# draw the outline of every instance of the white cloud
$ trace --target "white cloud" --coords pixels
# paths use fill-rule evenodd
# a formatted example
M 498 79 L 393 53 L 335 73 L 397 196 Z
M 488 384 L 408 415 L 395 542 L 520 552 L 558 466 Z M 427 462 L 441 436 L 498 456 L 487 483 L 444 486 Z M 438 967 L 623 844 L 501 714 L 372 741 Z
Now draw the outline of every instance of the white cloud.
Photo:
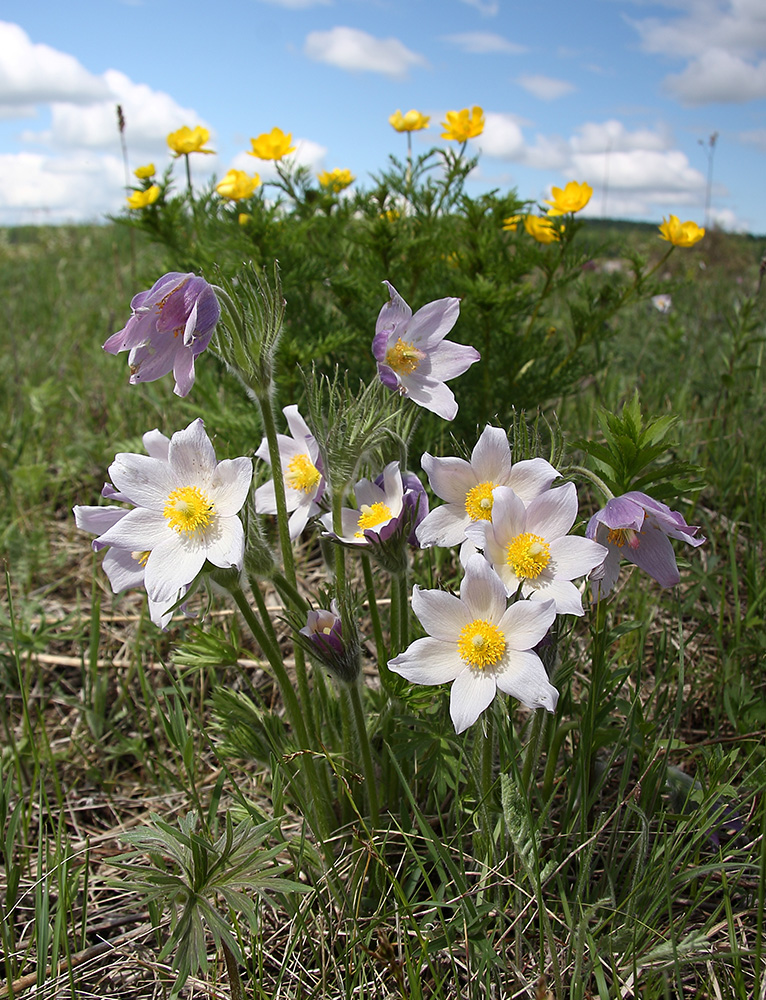
M 579 153 L 603 153 L 609 150 L 613 152 L 626 152 L 634 150 L 663 150 L 669 148 L 671 139 L 662 129 L 655 132 L 644 127 L 630 132 L 621 121 L 614 119 L 599 123 L 586 123 L 577 129 L 577 133 L 571 140 L 572 149 Z
M 499 13 L 500 7 L 499 0 L 463 0 L 461 1 L 478 10 L 483 16 L 495 16 Z
M 574 85 L 567 81 L 561 80 L 538 74 L 520 76 L 517 81 L 522 88 L 539 99 L 548 101 L 557 99 L 575 90 Z
M 483 133 L 475 140 L 475 144 L 484 154 L 502 159 L 515 160 L 522 154 L 525 144 L 523 134 L 517 119 L 513 115 L 489 112 L 485 112 L 485 127 Z
M 664 83 L 668 91 L 687 105 L 700 105 L 714 102 L 741 103 L 766 97 L 766 58 L 755 65 L 722 49 L 711 49 L 691 61 L 681 73 L 667 76 Z
M 497 53 L 518 55 L 528 51 L 525 46 L 509 41 L 502 36 L 491 32 L 474 31 L 442 36 L 441 40 L 455 45 L 460 48 L 463 52 L 471 54 L 484 54 Z
M 766 152 L 766 128 L 760 128 L 741 132 L 738 137 L 740 141 L 746 144 L 754 146 Z
M 640 34 L 644 51 L 687 61 L 682 72 L 666 77 L 666 90 L 689 106 L 717 102 L 729 103 L 750 101 L 766 96 L 766 19 L 762 0 L 676 0 L 673 5 L 681 8 L 680 16 L 668 19 L 652 18 L 629 21 Z
M 119 211 L 124 203 L 124 179 L 122 163 L 118 157 L 76 155 L 52 158 L 36 153 L 0 154 L 0 223 L 5 224 L 49 224 L 67 222 L 98 221 L 107 213 Z
M 87 103 L 108 96 L 108 87 L 105 80 L 90 73 L 73 57 L 42 44 L 33 44 L 19 25 L 0 21 L 0 108 L 14 110 L 56 100 L 64 100 L 77 103 Z
M 406 77 L 410 68 L 429 65 L 423 56 L 410 50 L 396 38 L 379 39 L 361 30 L 343 26 L 339 26 L 327 31 L 311 32 L 306 38 L 304 52 L 311 59 L 351 71 L 364 71 L 375 72 L 399 79 Z

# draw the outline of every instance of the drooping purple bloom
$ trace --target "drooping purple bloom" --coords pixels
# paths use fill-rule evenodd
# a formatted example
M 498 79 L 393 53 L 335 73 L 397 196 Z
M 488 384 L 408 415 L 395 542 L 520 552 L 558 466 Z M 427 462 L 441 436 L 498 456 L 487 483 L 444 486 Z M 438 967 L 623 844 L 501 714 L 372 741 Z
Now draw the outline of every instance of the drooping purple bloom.
M 220 307 L 212 286 L 202 278 L 190 273 L 170 272 L 158 280 L 152 288 L 136 295 L 131 302 L 132 314 L 125 327 L 110 337 L 102 347 L 113 355 L 129 349 L 130 384 L 157 380 L 172 371 L 175 379 L 174 393 L 181 396 L 187 395 L 193 385 L 195 377 L 194 366 L 196 357 L 207 348 L 220 316 Z
M 378 317 L 372 351 L 377 363 L 379 377 L 385 386 L 410 398 L 416 403 L 446 419 L 452 419 L 456 416 L 458 408 L 454 395 L 444 382 L 463 373 L 480 358 L 479 352 L 472 347 L 444 340 L 458 318 L 460 300 L 456 298 L 445 298 L 431 302 L 414 313 L 389 282 L 385 281 L 391 300 L 383 306 Z
M 409 534 L 406 542 L 414 548 L 420 548 L 416 533 L 416 528 L 429 512 L 428 497 L 424 486 L 416 474 L 410 471 L 406 471 L 401 474 L 403 489 L 402 505 L 403 521 L 409 517 Z M 375 481 L 377 486 L 384 487 L 384 474 L 380 474 Z
M 682 515 L 640 491 L 631 491 L 619 497 L 610 499 L 604 508 L 591 517 L 586 530 L 586 536 L 597 541 L 607 547 L 608 552 L 604 562 L 589 573 L 594 601 L 607 596 L 613 588 L 618 578 L 621 558 L 625 558 L 646 572 L 663 587 L 668 588 L 676 585 L 680 579 L 674 551 L 669 538 L 681 539 L 696 548 L 706 540 L 699 533 L 700 527 L 688 525 Z
M 332 599 L 329 609 L 310 610 L 307 615 L 307 624 L 298 631 L 310 644 L 314 656 L 346 683 L 353 683 L 359 675 L 361 667 L 361 651 L 355 628 L 353 636 L 344 637 L 342 621 L 336 601 Z

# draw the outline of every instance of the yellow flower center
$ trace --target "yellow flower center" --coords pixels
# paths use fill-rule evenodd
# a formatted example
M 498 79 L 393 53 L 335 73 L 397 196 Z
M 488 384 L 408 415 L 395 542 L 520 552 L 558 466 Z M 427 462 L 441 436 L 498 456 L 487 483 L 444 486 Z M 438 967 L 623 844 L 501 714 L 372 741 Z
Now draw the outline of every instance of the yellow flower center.
M 501 659 L 506 647 L 505 638 L 500 630 L 492 623 L 482 619 L 475 619 L 462 629 L 457 644 L 459 653 L 464 661 L 473 668 L 480 670 L 493 666 Z
M 390 518 L 392 514 L 391 510 L 385 503 L 379 502 L 372 505 L 362 505 L 360 509 L 360 515 L 358 521 L 358 529 L 355 534 L 355 537 L 363 537 L 364 530 L 375 527 Z
M 131 557 L 142 566 L 145 566 L 151 551 L 146 551 L 135 551 L 131 552 Z
M 320 480 L 321 474 L 306 454 L 298 454 L 290 462 L 284 475 L 285 484 L 291 488 L 308 494 L 314 491 Z
M 540 536 L 530 533 L 522 533 L 514 538 L 509 545 L 507 551 L 507 563 L 518 578 L 535 579 L 547 567 L 550 561 L 550 551 L 548 543 Z
M 466 495 L 465 504 L 465 510 L 473 521 L 480 520 L 491 520 L 493 505 L 493 500 L 492 491 L 498 484 L 488 481 L 479 484 L 471 489 Z
M 406 342 L 399 338 L 393 347 L 389 348 L 386 354 L 385 363 L 398 374 L 409 375 L 417 369 L 421 361 L 426 357 L 425 353 L 415 348 L 413 343 Z
M 172 528 L 178 532 L 191 535 L 209 525 L 212 519 L 214 506 L 204 492 L 195 486 L 186 486 L 175 490 L 170 493 L 163 513 Z

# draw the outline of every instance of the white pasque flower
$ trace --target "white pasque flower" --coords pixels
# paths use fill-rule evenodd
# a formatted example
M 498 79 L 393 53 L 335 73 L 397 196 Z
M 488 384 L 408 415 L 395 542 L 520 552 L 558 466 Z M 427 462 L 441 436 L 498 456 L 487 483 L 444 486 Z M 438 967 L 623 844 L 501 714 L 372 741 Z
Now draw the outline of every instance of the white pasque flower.
M 548 491 L 530 502 L 528 506 L 508 487 L 500 487 L 495 491 L 492 521 L 476 521 L 467 530 L 469 538 L 480 548 L 501 579 L 509 596 L 521 588 L 521 596 L 545 601 L 553 599 L 558 613 L 582 616 L 584 612 L 579 591 L 571 581 L 587 573 L 602 562 L 607 553 L 605 547 L 589 539 L 568 534 L 577 516 L 578 506 L 576 488 L 572 482 Z
M 520 461 L 513 465 L 507 434 L 503 429 L 487 425 L 481 434 L 472 452 L 470 462 L 456 457 L 436 458 L 425 452 L 421 461 L 433 491 L 447 503 L 431 510 L 418 526 L 416 533 L 420 546 L 454 546 L 465 542 L 467 526 L 476 521 L 490 521 L 493 515 L 493 491 L 500 486 L 510 487 L 525 504 L 551 488 L 551 484 L 559 475 L 556 469 L 542 458 Z M 467 555 L 461 552 L 464 562 Z
M 283 409 L 291 436 L 277 435 L 278 447 L 285 491 L 287 511 L 292 513 L 289 519 L 289 534 L 292 541 L 301 535 L 310 517 L 320 512 L 318 502 L 324 493 L 325 485 L 319 448 L 313 435 L 294 404 Z M 255 504 L 257 513 L 277 514 L 274 480 L 270 480 L 255 490 Z M 255 454 L 259 458 L 271 462 L 267 441 L 265 437 Z
M 196 419 L 184 430 L 175 433 L 170 440 L 167 459 L 129 453 L 118 453 L 108 472 L 121 499 L 136 505 L 100 536 L 99 543 L 146 554 L 144 583 L 151 600 L 160 603 L 176 601 L 181 591 L 193 581 L 207 560 L 221 568 L 242 568 L 244 552 L 244 531 L 238 515 L 247 497 L 252 477 L 252 460 L 245 457 L 218 462 L 201 419 Z
M 403 501 L 404 489 L 398 461 L 393 461 L 384 468 L 382 486 L 365 478 L 354 486 L 358 509 L 341 508 L 341 533 L 334 531 L 332 513 L 328 513 L 319 518 L 330 536 L 348 545 L 363 546 L 387 541 L 401 526 L 405 514 Z
M 451 682 L 450 712 L 457 734 L 467 729 L 492 702 L 497 690 L 517 698 L 530 708 L 544 707 L 553 713 L 558 699 L 558 691 L 550 684 L 543 663 L 533 649 L 544 637 L 555 620 L 556 612 L 554 601 L 518 601 L 508 606 L 503 582 L 480 555 L 473 555 L 467 562 L 459 598 L 444 591 L 413 589 L 412 608 L 429 635 L 413 642 L 407 650 L 388 663 L 389 668 L 415 683 L 433 685 Z
M 134 551 L 107 546 L 98 536 L 92 543 L 93 551 L 107 548 L 101 564 L 115 594 L 130 589 L 144 588 L 144 569 L 148 552 Z M 125 516 L 128 512 L 127 508 L 112 506 L 78 506 L 72 508 L 77 527 L 100 536 Z M 157 429 L 143 434 L 143 441 L 147 454 L 163 461 L 167 461 L 170 440 Z M 149 598 L 148 605 L 151 621 L 164 630 L 172 618 L 174 600 L 159 603 Z M 127 501 L 126 497 L 119 493 L 111 484 L 106 483 L 101 494 L 108 499 Z

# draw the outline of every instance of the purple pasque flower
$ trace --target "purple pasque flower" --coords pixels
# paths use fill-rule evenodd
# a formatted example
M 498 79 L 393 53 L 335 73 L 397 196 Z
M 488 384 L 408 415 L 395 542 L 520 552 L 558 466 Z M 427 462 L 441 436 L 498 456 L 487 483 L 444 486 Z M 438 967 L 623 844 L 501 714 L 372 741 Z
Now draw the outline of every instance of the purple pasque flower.
M 465 372 L 481 355 L 472 347 L 444 340 L 458 318 L 460 300 L 456 298 L 444 298 L 425 305 L 413 315 L 412 310 L 389 282 L 385 281 L 391 298 L 379 312 L 372 351 L 377 363 L 379 377 L 385 386 L 411 398 L 414 402 L 449 421 L 456 416 L 458 408 L 454 395 L 444 382 Z
M 389 662 L 389 668 L 412 682 L 427 685 L 451 683 L 450 714 L 457 733 L 461 733 L 476 721 L 493 700 L 497 691 L 513 696 L 531 708 L 545 707 L 550 713 L 555 710 L 559 693 L 549 682 L 543 663 L 533 649 L 544 637 L 556 618 L 554 601 L 517 601 L 507 607 L 506 591 L 501 580 L 481 556 L 474 554 L 467 562 L 459 597 L 440 590 L 422 590 L 415 586 L 411 606 L 428 634 L 412 643 L 408 649 Z
M 498 487 L 494 492 L 494 501 L 491 521 L 474 521 L 467 529 L 468 538 L 479 548 L 502 580 L 508 595 L 520 592 L 521 596 L 535 600 L 554 601 L 558 613 L 582 616 L 584 612 L 579 591 L 572 581 L 586 574 L 604 560 L 606 549 L 593 540 L 568 534 L 576 519 L 578 508 L 576 489 L 572 482 L 549 490 L 526 505 L 509 487 Z
M 307 424 L 300 414 L 296 405 L 291 405 L 282 409 L 291 435 L 276 435 L 285 490 L 287 511 L 291 513 L 289 520 L 289 536 L 293 541 L 302 533 L 309 519 L 320 511 L 319 503 L 325 490 L 325 480 L 322 473 L 323 466 L 317 443 Z M 256 489 L 255 497 L 256 511 L 272 515 L 277 513 L 274 481 L 270 480 Z M 264 437 L 255 455 L 265 461 L 271 462 L 267 441 Z
M 134 551 L 107 546 L 98 536 L 92 543 L 93 551 L 107 548 L 102 561 L 102 568 L 108 579 L 115 594 L 130 589 L 144 588 L 145 563 L 149 553 L 144 551 Z M 78 506 L 73 508 L 77 527 L 100 536 L 124 517 L 128 512 L 127 508 L 112 506 Z M 158 429 L 143 434 L 143 443 L 148 455 L 167 462 L 170 442 Z M 157 603 L 149 596 L 148 603 L 151 621 L 164 630 L 171 621 L 175 599 Z M 106 482 L 101 495 L 109 499 L 129 502 L 128 498 L 115 489 L 112 484 Z M 189 614 L 183 605 L 184 613 Z
M 196 419 L 184 430 L 176 432 L 169 441 L 167 459 L 123 452 L 117 455 L 109 470 L 116 492 L 111 495 L 135 505 L 103 532 L 96 542 L 101 546 L 108 545 L 145 555 L 144 582 L 150 599 L 160 604 L 176 601 L 180 593 L 193 582 L 207 560 L 221 569 L 242 568 L 244 552 L 244 530 L 238 514 L 246 500 L 252 477 L 252 460 L 245 457 L 218 462 L 201 419 Z
M 298 631 L 310 644 L 310 650 L 317 659 L 346 683 L 353 683 L 359 675 L 361 668 L 361 651 L 356 634 L 347 642 L 343 632 L 343 625 L 337 603 L 333 598 L 329 609 L 310 610 L 307 615 L 307 624 Z
M 702 545 L 706 538 L 698 534 L 700 527 L 688 525 L 682 515 L 640 491 L 631 491 L 607 502 L 604 508 L 592 516 L 586 528 L 586 536 L 606 546 L 608 552 L 603 562 L 592 570 L 589 577 L 594 601 L 604 598 L 611 592 L 618 578 L 621 558 L 625 558 L 646 572 L 664 588 L 675 586 L 680 580 L 675 554 L 669 538 L 680 539 L 695 547 Z
M 422 465 L 428 476 L 431 488 L 446 503 L 430 512 L 417 529 L 418 540 L 423 547 L 436 545 L 449 547 L 465 543 L 467 527 L 474 521 L 491 521 L 493 508 L 493 491 L 499 486 L 509 486 L 525 504 L 549 489 L 560 473 L 542 457 L 513 463 L 507 435 L 503 429 L 486 425 L 472 451 L 470 461 L 455 457 L 436 458 L 427 453 L 422 456 Z M 471 545 L 461 557 L 464 562 L 474 550 Z
M 417 527 L 428 514 L 429 506 L 427 493 L 422 483 L 417 475 L 409 471 L 405 471 L 401 475 L 404 493 L 402 498 L 404 517 L 410 527 L 407 541 L 414 549 L 419 547 L 416 531 Z M 375 482 L 379 487 L 384 487 L 384 473 L 376 478 Z
M 382 485 L 364 478 L 354 486 L 358 508 L 341 508 L 341 532 L 335 532 L 333 525 L 333 515 L 330 511 L 319 519 L 330 536 L 347 545 L 366 548 L 389 541 L 401 528 L 405 516 L 404 499 L 404 489 L 398 461 L 393 461 L 384 468 Z
M 195 382 L 195 358 L 207 348 L 220 316 L 220 307 L 212 286 L 202 278 L 190 273 L 170 272 L 158 280 L 151 289 L 138 293 L 131 301 L 132 314 L 125 327 L 110 337 L 102 347 L 112 355 L 129 349 L 130 384 L 157 380 L 172 371 L 175 379 L 174 393 L 186 396 Z

